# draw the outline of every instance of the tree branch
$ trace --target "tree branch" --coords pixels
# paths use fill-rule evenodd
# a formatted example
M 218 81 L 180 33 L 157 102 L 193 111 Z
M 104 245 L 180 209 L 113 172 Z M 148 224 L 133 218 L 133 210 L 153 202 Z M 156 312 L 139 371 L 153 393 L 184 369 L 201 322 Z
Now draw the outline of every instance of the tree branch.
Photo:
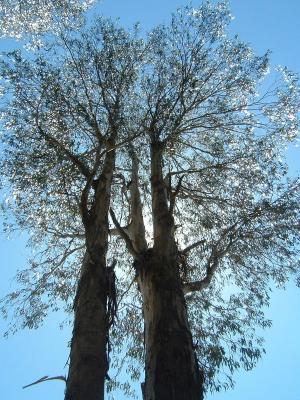
M 200 291 L 208 287 L 213 277 L 214 273 L 217 268 L 218 264 L 218 260 L 216 259 L 213 264 L 209 267 L 206 276 L 202 280 L 198 281 L 190 282 L 183 285 L 183 290 L 184 294 L 186 294 L 190 292 Z
M 124 146 L 131 143 L 134 140 L 140 136 L 144 132 L 140 131 L 142 132 L 137 133 L 134 135 L 117 143 L 114 145 L 109 147 L 109 148 L 104 150 L 100 153 L 100 157 L 101 157 L 105 154 L 112 151 Z
M 179 252 L 182 254 L 186 254 L 193 249 L 204 244 L 207 241 L 204 239 L 201 240 L 196 242 L 188 246 L 184 249 Z
M 170 192 L 170 198 L 169 211 L 171 214 L 172 215 L 174 210 L 176 198 L 179 193 L 181 187 L 182 181 L 185 176 L 186 175 L 183 175 L 179 178 L 175 191 L 171 192 L 173 191 Z M 170 174 L 169 176 L 171 176 Z M 171 190 L 171 188 L 169 189 Z
M 116 228 L 110 228 L 109 230 L 109 234 L 112 236 L 116 236 L 120 235 L 120 233 L 118 229 Z M 122 227 L 121 227 L 124 232 L 128 235 L 128 226 L 124 226 Z
M 189 292 L 200 291 L 203 289 L 208 287 L 212 280 L 214 274 L 218 266 L 220 260 L 223 256 L 227 254 L 229 250 L 232 246 L 238 239 L 237 234 L 243 226 L 247 225 L 248 222 L 252 222 L 256 218 L 262 215 L 262 212 L 271 208 L 266 205 L 264 209 L 262 208 L 256 207 L 253 212 L 248 215 L 248 216 L 243 218 L 242 224 L 238 227 L 238 222 L 236 222 L 229 227 L 223 231 L 219 239 L 216 243 L 213 248 L 210 256 L 207 262 L 206 272 L 206 276 L 202 280 L 193 282 L 187 283 L 183 285 L 183 291 L 185 294 Z M 226 247 L 222 250 L 218 250 L 218 247 L 221 242 L 228 234 L 229 241 Z
M 126 246 L 128 250 L 135 259 L 139 259 L 139 255 L 135 250 L 133 246 L 132 242 L 130 238 L 121 226 L 117 220 L 117 219 L 113 210 L 110 207 L 110 214 L 113 222 L 120 235 L 124 240 L 126 244 Z
M 214 165 L 212 165 L 205 167 L 197 169 L 189 169 L 176 171 L 172 171 L 167 174 L 168 175 L 172 176 L 174 175 L 189 174 L 200 173 L 204 171 L 212 169 L 223 170 L 226 168 L 226 169 L 230 169 L 232 168 L 226 166 L 233 160 L 230 160 L 230 161 L 222 163 L 218 163 Z
M 48 143 L 52 146 L 60 149 L 68 158 L 80 171 L 88 180 L 91 174 L 87 166 L 75 155 L 67 149 L 65 147 L 62 143 L 55 138 L 50 135 L 43 130 L 40 125 L 37 125 L 38 129 L 40 133 Z
M 28 387 L 32 386 L 36 384 L 51 380 L 61 380 L 65 382 L 66 384 L 66 380 L 65 376 L 59 376 L 51 377 L 45 376 L 32 383 L 24 386 L 22 388 L 24 389 Z
M 131 143 L 129 146 L 129 154 L 131 158 L 132 163 L 131 176 L 131 182 L 129 186 L 130 194 L 130 232 L 132 241 L 135 249 L 140 253 L 147 249 L 147 243 L 145 233 L 145 227 L 143 214 L 142 209 L 142 205 L 139 186 L 139 161 Z
M 90 174 L 88 178 L 85 186 L 81 194 L 80 207 L 82 217 L 82 221 L 86 229 L 88 225 L 90 220 L 90 213 L 88 207 L 88 198 L 90 190 L 93 184 L 94 178 L 96 174 L 98 168 L 100 164 L 100 160 L 99 153 L 97 153 L 97 156 L 93 170 Z
M 189 292 L 200 291 L 208 287 L 211 282 L 217 268 L 219 264 L 220 259 L 227 253 L 235 241 L 234 240 L 234 233 L 231 232 L 237 227 L 237 223 L 235 223 L 229 227 L 230 228 L 225 229 L 219 239 L 214 246 L 209 257 L 207 261 L 206 268 L 206 276 L 201 280 L 187 283 L 183 285 L 183 290 L 184 294 Z M 229 241 L 226 247 L 222 250 L 217 250 L 220 243 L 224 238 L 229 233 Z
M 190 282 L 183 285 L 183 290 L 184 294 L 191 292 L 200 291 L 208 287 L 211 282 L 215 272 L 218 266 L 220 258 L 225 254 L 217 252 L 216 247 L 212 252 L 212 253 L 207 262 L 206 273 L 206 275 L 202 280 L 198 281 Z

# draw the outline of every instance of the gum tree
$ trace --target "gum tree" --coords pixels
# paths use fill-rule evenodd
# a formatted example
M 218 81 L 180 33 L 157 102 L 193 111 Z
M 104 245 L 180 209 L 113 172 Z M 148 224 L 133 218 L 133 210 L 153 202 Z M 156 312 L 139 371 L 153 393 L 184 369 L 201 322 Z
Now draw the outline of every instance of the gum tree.
M 22 327 L 37 327 L 49 309 L 56 309 L 57 302 L 64 301 L 69 310 L 73 309 L 75 316 L 65 399 L 103 399 L 104 380 L 107 376 L 108 366 L 107 351 L 109 326 L 113 322 L 115 311 L 114 260 L 108 267 L 106 261 L 108 242 L 108 214 L 117 146 L 131 139 L 126 130 L 130 116 L 128 109 L 130 89 L 135 77 L 135 69 L 140 57 L 140 43 L 120 28 L 105 20 L 99 19 L 94 28 L 87 32 L 69 37 L 62 36 L 52 50 L 28 60 L 18 51 L 7 55 L 1 66 L 3 76 L 6 82 L 8 104 L 4 104 L 7 131 L 3 138 L 6 151 L 2 164 L 4 175 L 13 188 L 11 205 L 18 225 L 32 232 L 31 244 L 36 245 L 44 238 L 40 251 L 31 262 L 30 269 L 18 273 L 17 280 L 25 285 L 22 290 L 11 294 L 7 300 L 19 303 L 15 311 L 22 318 Z
M 30 58 L 27 62 L 17 54 L 11 55 L 14 61 L 4 63 L 2 71 L 14 95 L 5 109 L 7 154 L 2 166 L 16 196 L 12 204 L 18 224 L 35 232 L 33 238 L 45 237 L 45 248 L 29 269 L 18 276 L 23 288 L 6 299 L 26 299 L 30 306 L 17 308 L 25 326 L 36 325 L 56 299 L 68 301 L 76 285 L 74 337 L 81 332 L 78 315 L 91 317 L 93 301 L 80 303 L 80 296 L 103 298 L 95 314 L 103 321 L 97 325 L 87 320 L 91 359 L 86 365 L 93 366 L 94 342 L 90 337 L 103 336 L 97 367 L 105 360 L 104 341 L 111 325 L 109 344 L 114 370 L 119 371 L 124 363 L 132 378 L 138 378 L 141 362 L 145 367 L 145 381 L 142 385 L 143 399 L 202 399 L 205 389 L 219 390 L 232 384 L 232 373 L 239 368 L 252 369 L 263 352 L 263 340 L 255 335 L 255 329 L 271 325 L 264 315 L 272 283 L 283 285 L 289 277 L 297 272 L 299 260 L 299 179 L 288 179 L 284 157 L 287 145 L 296 140 L 298 127 L 299 89 L 297 76 L 282 68 L 274 85 L 267 80 L 268 54 L 257 57 L 248 46 L 237 38 L 229 38 L 225 31 L 231 17 L 225 3 L 214 6 L 207 3 L 197 9 L 188 6 L 174 14 L 170 23 L 155 28 L 144 41 L 130 41 L 124 30 L 99 28 L 72 40 L 63 39 L 64 53 L 57 49 L 55 60 L 50 50 L 33 62 Z M 71 347 L 69 383 L 77 373 L 76 358 L 76 338 Z M 105 254 L 116 267 L 117 283 L 115 288 L 113 269 L 105 267 Z M 118 386 L 116 379 L 110 379 L 108 390 Z M 97 279 L 93 277 L 91 264 L 97 265 Z M 83 269 L 79 267 L 76 251 L 83 259 Z M 49 257 L 50 252 L 61 252 L 61 258 Z M 36 273 L 40 277 L 36 286 L 32 279 Z M 43 302 L 45 293 L 50 294 L 50 302 Z
M 280 72 L 284 78 L 259 95 L 260 84 L 268 71 L 268 54 L 257 57 L 248 46 L 236 38 L 229 40 L 224 30 L 231 18 L 224 3 L 214 7 L 207 4 L 196 10 L 187 8 L 173 16 L 170 25 L 157 27 L 149 36 L 149 60 L 142 74 L 141 85 L 141 113 L 139 117 L 145 133 L 132 159 L 132 178 L 124 176 L 124 180 L 130 182 L 129 223 L 125 230 L 113 211 L 111 215 L 115 225 L 135 260 L 133 265 L 141 295 L 144 323 L 145 347 L 145 371 L 144 398 L 200 399 L 202 395 L 202 380 L 204 375 L 206 386 L 218 390 L 231 384 L 231 373 L 242 366 L 247 370 L 253 367 L 263 351 L 261 339 L 255 337 L 254 326 L 265 327 L 271 323 L 265 319 L 263 310 L 269 301 L 269 289 L 271 282 L 281 285 L 298 269 L 299 239 L 299 180 L 286 180 L 286 167 L 282 160 L 287 144 L 296 139 L 298 125 L 299 91 L 297 76 L 284 69 Z M 144 218 L 153 225 L 152 236 L 149 241 L 144 233 L 147 229 Z M 221 380 L 219 373 L 225 369 L 225 380 Z M 117 203 L 114 209 L 121 209 Z

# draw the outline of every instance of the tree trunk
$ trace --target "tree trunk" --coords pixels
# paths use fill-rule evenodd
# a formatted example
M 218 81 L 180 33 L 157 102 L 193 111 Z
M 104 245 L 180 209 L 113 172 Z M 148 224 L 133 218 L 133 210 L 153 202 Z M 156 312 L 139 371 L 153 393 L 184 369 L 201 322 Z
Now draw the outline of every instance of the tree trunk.
M 106 305 L 107 299 L 105 269 L 105 258 L 103 257 L 103 265 L 96 265 L 91 259 L 86 255 L 83 267 L 83 272 L 79 282 L 74 306 L 75 308 L 75 318 L 71 345 L 70 362 L 65 400 L 104 400 L 104 383 L 108 368 L 108 364 L 106 351 L 107 337 L 107 324 Z
M 175 228 L 174 219 L 168 201 L 171 187 L 166 187 L 163 176 L 163 159 L 164 143 L 156 141 L 151 143 L 151 175 L 152 209 L 154 240 L 153 248 L 140 254 L 140 258 L 136 259 L 135 264 L 143 301 L 143 306 L 145 329 L 145 348 L 146 352 L 145 369 L 145 384 L 143 390 L 144 400 L 203 400 L 203 375 L 200 371 L 197 361 L 188 320 L 186 305 L 179 273 L 178 258 L 178 250 L 174 235 Z
M 187 314 L 186 306 L 176 262 L 165 257 L 160 256 L 151 249 L 144 253 L 143 260 L 136 264 L 139 274 L 139 284 L 143 298 L 143 307 L 145 326 L 145 348 L 146 354 L 145 369 L 144 400 L 203 400 L 203 376 L 199 369 L 193 345 Z
M 112 316 L 108 316 L 107 303 L 109 295 L 108 287 L 113 281 L 107 282 L 112 268 L 106 268 L 106 257 L 108 245 L 108 234 L 109 228 L 108 215 L 110 203 L 112 178 L 115 164 L 115 158 L 114 141 L 112 141 L 106 155 L 101 174 L 95 182 L 95 190 L 93 203 L 88 211 L 87 204 L 83 212 L 83 222 L 85 227 L 86 243 L 86 253 L 74 303 L 75 316 L 70 356 L 70 364 L 67 382 L 65 400 L 104 400 L 104 385 L 108 369 L 107 344 L 109 329 L 109 320 Z

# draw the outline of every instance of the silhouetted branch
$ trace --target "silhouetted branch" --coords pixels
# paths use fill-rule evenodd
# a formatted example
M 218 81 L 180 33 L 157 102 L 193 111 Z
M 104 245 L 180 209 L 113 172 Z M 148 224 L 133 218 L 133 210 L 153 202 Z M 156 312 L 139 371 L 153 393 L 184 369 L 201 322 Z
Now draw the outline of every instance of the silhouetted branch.
M 110 213 L 112 220 L 118 231 L 120 235 L 124 240 L 126 244 L 126 246 L 128 250 L 133 256 L 136 259 L 140 258 L 139 257 L 138 253 L 135 250 L 133 246 L 132 242 L 130 238 L 121 226 L 117 220 L 117 219 L 113 210 L 110 207 Z
M 29 387 L 46 381 L 53 380 L 61 380 L 65 382 L 66 384 L 66 380 L 65 376 L 59 376 L 51 377 L 45 376 L 32 383 L 24 386 L 22 388 L 24 389 Z

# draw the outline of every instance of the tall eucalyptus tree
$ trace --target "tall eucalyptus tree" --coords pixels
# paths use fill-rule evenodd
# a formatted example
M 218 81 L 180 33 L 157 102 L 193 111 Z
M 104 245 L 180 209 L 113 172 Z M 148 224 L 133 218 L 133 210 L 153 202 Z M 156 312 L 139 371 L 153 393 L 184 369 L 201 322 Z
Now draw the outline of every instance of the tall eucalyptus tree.
M 123 178 L 129 188 L 128 211 L 124 212 L 124 197 L 122 188 L 119 203 L 116 196 L 112 199 L 116 204 L 111 212 L 112 219 L 134 260 L 133 266 L 140 291 L 144 322 L 145 352 L 145 382 L 143 389 L 145 399 L 201 399 L 203 394 L 203 379 L 206 387 L 218 390 L 232 384 L 231 373 L 242 366 L 247 370 L 253 367 L 263 351 L 261 339 L 255 336 L 254 326 L 265 327 L 271 323 L 265 319 L 263 311 L 269 300 L 269 288 L 272 281 L 281 286 L 299 267 L 299 179 L 286 181 L 286 165 L 282 162 L 287 144 L 296 139 L 298 130 L 299 92 L 298 77 L 285 69 L 281 70 L 282 80 L 268 89 L 261 84 L 268 71 L 268 54 L 259 57 L 244 43 L 237 38 L 228 39 L 225 29 L 231 18 L 226 5 L 221 3 L 217 6 L 206 4 L 198 9 L 187 8 L 174 15 L 170 24 L 153 29 L 148 39 L 148 60 L 141 74 L 140 105 L 139 119 L 145 133 L 128 152 L 128 160 L 132 160 L 132 173 L 124 169 Z M 138 349 L 138 327 L 142 317 L 132 309 L 124 315 L 137 323 L 135 328 L 129 323 L 133 346 L 128 353 L 143 357 L 143 349 Z M 220 377 L 225 369 L 225 380 Z
M 7 83 L 7 100 L 10 104 L 4 104 L 7 130 L 3 140 L 6 151 L 2 166 L 5 178 L 12 184 L 14 199 L 11 204 L 18 225 L 33 232 L 31 243 L 43 242 L 42 250 L 31 264 L 31 268 L 18 274 L 18 280 L 25 284 L 25 288 L 18 293 L 11 294 L 8 300 L 18 300 L 17 314 L 21 315 L 23 327 L 35 327 L 44 316 L 48 308 L 55 307 L 58 300 L 69 301 L 76 289 L 76 295 L 72 305 L 75 317 L 71 348 L 69 373 L 67 381 L 66 399 L 103 399 L 103 388 L 108 369 L 107 351 L 109 327 L 114 317 L 114 264 L 107 268 L 106 257 L 108 242 L 108 214 L 117 146 L 131 139 L 127 129 L 131 115 L 128 108 L 131 87 L 135 79 L 137 65 L 141 56 L 141 43 L 107 20 L 98 19 L 93 29 L 70 37 L 62 36 L 57 44 L 43 54 L 38 54 L 34 60 L 26 60 L 19 51 L 8 54 L 1 66 L 2 74 Z M 46 292 L 50 298 L 45 301 Z
M 299 102 L 300 94 L 297 76 L 285 69 L 279 70 L 277 82 L 267 88 L 268 54 L 259 57 L 243 42 L 226 34 L 226 29 L 231 17 L 225 3 L 214 5 L 206 3 L 197 9 L 186 7 L 173 15 L 170 24 L 156 27 L 144 42 L 103 20 L 98 21 L 91 31 L 72 38 L 61 37 L 62 46 L 52 45 L 34 60 L 22 58 L 19 53 L 10 54 L 2 66 L 2 72 L 12 93 L 3 109 L 6 122 L 5 144 L 7 148 L 2 165 L 15 197 L 11 204 L 17 222 L 21 227 L 33 229 L 32 241 L 36 243 L 45 237 L 44 248 L 29 269 L 17 276 L 23 288 L 7 297 L 7 301 L 24 299 L 16 310 L 24 326 L 36 326 L 58 299 L 69 303 L 78 282 L 75 300 L 75 321 L 66 399 L 97 399 L 107 370 L 105 347 L 110 326 L 109 348 L 115 370 L 119 371 L 124 360 L 132 378 L 138 378 L 141 363 L 145 363 L 145 382 L 142 386 L 145 400 L 173 399 L 201 399 L 205 389 L 219 390 L 232 384 L 232 373 L 239 368 L 252 369 L 263 352 L 262 339 L 255 334 L 255 328 L 270 326 L 263 312 L 269 301 L 269 289 L 272 282 L 281 286 L 299 268 L 299 179 L 288 179 L 284 158 L 287 146 L 297 138 Z M 116 288 L 113 268 L 105 265 L 106 254 L 113 267 L 118 260 Z M 118 383 L 112 378 L 107 386 L 111 390 Z M 78 391 L 77 378 L 86 393 Z M 82 260 L 80 268 L 76 253 Z M 102 378 L 98 387 L 97 376 Z

